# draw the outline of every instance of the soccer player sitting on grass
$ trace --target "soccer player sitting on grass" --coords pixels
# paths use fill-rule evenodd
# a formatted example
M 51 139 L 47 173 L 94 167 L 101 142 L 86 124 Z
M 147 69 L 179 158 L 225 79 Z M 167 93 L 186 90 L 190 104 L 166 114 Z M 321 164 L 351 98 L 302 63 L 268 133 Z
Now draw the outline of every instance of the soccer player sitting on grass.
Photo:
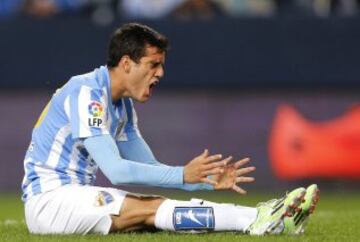
M 252 166 L 243 167 L 249 162 L 248 158 L 233 162 L 231 157 L 224 158 L 219 154 L 211 155 L 207 149 L 184 166 L 169 166 L 157 161 L 150 149 L 140 134 L 137 123 L 137 118 L 132 101 L 146 102 L 151 97 L 151 91 L 164 74 L 163 66 L 167 49 L 167 38 L 148 27 L 140 24 L 131 23 L 124 25 L 115 31 L 110 40 L 107 64 L 89 73 L 72 77 L 61 89 L 57 90 L 41 114 L 33 130 L 32 139 L 24 160 L 25 176 L 22 184 L 26 223 L 31 233 L 46 234 L 76 234 L 124 232 L 153 228 L 172 231 L 237 231 L 256 235 L 285 233 L 290 234 L 297 234 L 302 232 L 309 215 L 313 211 L 318 199 L 318 189 L 316 185 L 306 188 L 299 188 L 278 199 L 259 204 L 256 208 L 230 204 L 222 204 L 196 199 L 185 201 L 173 200 L 157 196 L 148 196 L 129 193 L 118 189 L 93 186 L 98 166 L 113 185 L 128 184 L 137 184 L 189 190 L 233 190 L 241 194 L 247 193 L 238 184 L 255 181 L 247 175 L 256 169 Z

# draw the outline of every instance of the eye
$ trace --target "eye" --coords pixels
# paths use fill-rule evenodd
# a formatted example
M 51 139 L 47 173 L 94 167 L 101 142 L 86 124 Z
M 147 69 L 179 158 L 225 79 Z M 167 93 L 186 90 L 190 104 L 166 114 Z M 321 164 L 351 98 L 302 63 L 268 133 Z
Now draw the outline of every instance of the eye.
M 151 64 L 151 68 L 154 68 L 152 69 L 159 67 L 160 65 L 160 63 L 158 62 L 154 62 L 152 63 Z

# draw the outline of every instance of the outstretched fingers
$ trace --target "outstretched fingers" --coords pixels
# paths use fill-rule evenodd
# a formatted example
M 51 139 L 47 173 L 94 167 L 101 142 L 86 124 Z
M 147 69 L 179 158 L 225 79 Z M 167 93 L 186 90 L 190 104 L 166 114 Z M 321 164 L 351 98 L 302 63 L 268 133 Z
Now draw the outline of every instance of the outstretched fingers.
M 203 160 L 203 164 L 207 164 L 212 163 L 218 161 L 222 159 L 222 154 L 215 154 L 217 155 L 212 155 L 207 157 Z
M 207 149 L 206 148 L 202 154 L 201 153 L 199 157 L 205 158 L 208 157 L 209 153 L 209 150 Z
M 236 184 L 240 183 L 248 183 L 256 181 L 254 177 L 248 177 L 243 175 L 245 175 L 256 170 L 257 169 L 253 166 L 241 168 L 245 165 L 250 161 L 250 158 L 245 158 L 235 162 L 234 167 L 236 169 L 235 172 L 236 176 L 235 180 L 235 184 L 232 186 L 232 190 L 233 190 L 238 193 L 244 195 L 247 193 L 246 190 L 243 189 Z
M 218 167 L 224 167 L 232 160 L 232 156 L 230 156 L 222 160 L 219 159 L 221 159 L 221 155 L 217 155 L 218 157 L 217 159 L 213 159 L 211 163 L 207 162 L 206 163 L 208 164 L 203 165 L 204 169 L 212 169 Z
M 202 175 L 207 176 L 211 175 L 222 174 L 225 170 L 226 165 L 232 160 L 232 156 L 230 156 L 220 161 L 210 163 L 203 166 L 204 172 L 203 170 Z
M 250 158 L 246 157 L 247 158 L 244 158 L 234 163 L 235 170 L 236 169 L 237 169 L 243 166 L 249 162 L 250 162 Z
M 255 178 L 253 177 L 244 177 L 240 176 L 242 177 L 237 177 L 235 180 L 236 183 L 247 183 L 254 182 L 255 180 Z
M 253 166 L 249 167 L 248 167 L 237 169 L 236 171 L 236 175 L 238 176 L 242 176 L 247 174 L 256 170 L 257 169 Z
M 234 191 L 243 195 L 247 194 L 247 191 L 243 189 L 236 185 L 233 185 L 232 187 L 232 191 L 233 189 Z
M 214 176 L 223 174 L 227 168 L 228 163 L 231 161 L 232 157 L 229 157 L 223 160 L 221 154 L 211 155 L 210 154 L 208 149 L 205 149 L 202 153 L 190 161 L 184 168 L 184 181 L 187 183 L 197 183 L 201 181 L 211 184 L 217 184 L 212 181 L 217 179 L 208 180 L 207 177 L 211 175 L 215 175 Z M 202 179 L 206 179 L 203 181 Z
M 218 185 L 218 182 L 217 182 L 206 177 L 204 178 L 203 179 L 202 177 L 201 182 L 209 184 L 214 186 Z

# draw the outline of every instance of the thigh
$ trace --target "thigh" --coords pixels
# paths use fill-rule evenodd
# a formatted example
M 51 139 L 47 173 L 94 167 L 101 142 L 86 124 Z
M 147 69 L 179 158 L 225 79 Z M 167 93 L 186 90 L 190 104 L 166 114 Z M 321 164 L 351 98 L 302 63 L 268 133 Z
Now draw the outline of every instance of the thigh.
M 66 185 L 53 191 L 33 197 L 26 203 L 25 207 L 26 221 L 30 232 L 45 234 L 77 234 L 98 233 L 107 234 L 111 227 L 112 222 L 111 215 L 118 215 L 121 208 L 127 192 L 116 189 L 91 186 Z

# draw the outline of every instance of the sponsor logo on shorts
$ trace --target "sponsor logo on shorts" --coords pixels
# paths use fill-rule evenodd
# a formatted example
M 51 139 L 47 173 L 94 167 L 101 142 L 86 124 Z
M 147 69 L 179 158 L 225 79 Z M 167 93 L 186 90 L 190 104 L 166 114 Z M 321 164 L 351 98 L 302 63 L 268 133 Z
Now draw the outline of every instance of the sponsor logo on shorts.
M 103 123 L 102 116 L 104 112 L 104 109 L 101 103 L 97 101 L 93 101 L 89 104 L 88 109 L 89 113 L 92 117 L 91 116 L 88 120 L 88 125 L 91 127 L 101 127 L 99 126 Z
M 108 204 L 109 204 L 114 201 L 114 199 L 112 195 L 108 192 L 104 191 L 100 191 L 95 198 L 95 201 L 94 206 L 101 207 L 99 206 L 104 206 Z

